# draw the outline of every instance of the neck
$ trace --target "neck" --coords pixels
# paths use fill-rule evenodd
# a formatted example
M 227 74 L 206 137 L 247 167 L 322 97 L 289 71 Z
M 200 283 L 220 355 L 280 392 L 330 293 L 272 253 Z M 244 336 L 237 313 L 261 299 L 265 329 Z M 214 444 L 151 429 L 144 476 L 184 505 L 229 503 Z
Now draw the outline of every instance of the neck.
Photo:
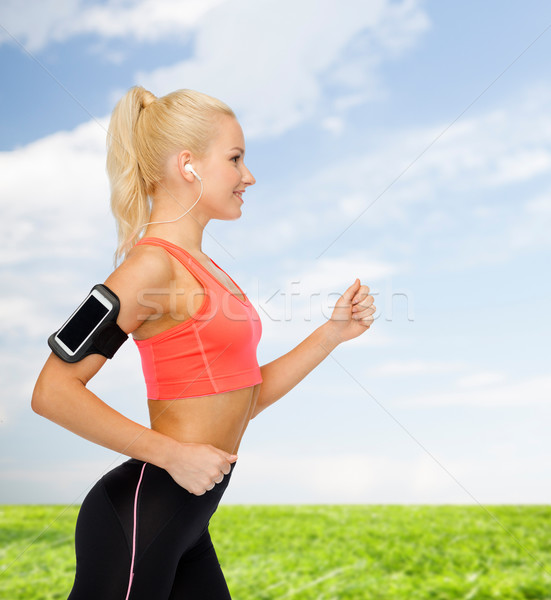
M 156 237 L 164 239 L 177 245 L 192 253 L 202 254 L 202 242 L 204 229 L 210 219 L 198 210 L 199 206 L 194 208 L 176 221 L 164 223 L 156 223 L 148 226 L 145 231 L 143 237 Z M 186 205 L 191 206 L 189 202 L 182 202 L 182 206 L 173 202 L 160 202 L 154 200 L 152 213 L 149 220 L 153 222 L 160 221 L 171 221 L 184 213 Z
M 187 214 L 180 220 L 173 223 L 167 223 L 151 225 L 146 228 L 143 237 L 156 237 L 164 239 L 187 250 L 191 253 L 202 254 L 202 245 L 204 225 L 196 220 L 191 214 Z M 157 220 L 164 220 L 161 217 Z

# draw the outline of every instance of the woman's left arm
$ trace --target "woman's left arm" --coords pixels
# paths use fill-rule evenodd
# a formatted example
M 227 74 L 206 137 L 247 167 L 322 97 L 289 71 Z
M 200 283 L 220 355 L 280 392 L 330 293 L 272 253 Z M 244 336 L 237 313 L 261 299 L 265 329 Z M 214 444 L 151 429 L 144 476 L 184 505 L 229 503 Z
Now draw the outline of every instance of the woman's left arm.
M 277 401 L 293 388 L 341 343 L 359 336 L 367 330 L 374 321 L 373 314 L 377 308 L 373 305 L 374 298 L 369 295 L 369 287 L 362 285 L 358 279 L 347 289 L 337 302 L 330 319 L 318 328 L 290 352 L 261 367 L 263 381 L 260 390 L 255 410 L 251 418 L 253 418 L 266 408 Z

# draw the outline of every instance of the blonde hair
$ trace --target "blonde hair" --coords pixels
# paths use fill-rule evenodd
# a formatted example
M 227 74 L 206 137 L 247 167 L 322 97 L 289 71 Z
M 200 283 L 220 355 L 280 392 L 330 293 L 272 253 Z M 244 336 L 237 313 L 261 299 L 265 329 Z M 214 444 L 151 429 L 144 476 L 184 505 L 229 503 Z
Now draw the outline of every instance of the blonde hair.
M 125 257 L 138 240 L 143 224 L 148 221 L 151 211 L 151 195 L 161 180 L 166 159 L 173 152 L 185 149 L 200 157 L 205 155 L 216 128 L 215 115 L 223 114 L 236 117 L 231 108 L 219 100 L 198 91 L 182 89 L 159 98 L 139 85 L 130 89 L 117 104 L 111 116 L 107 139 L 107 159 L 106 163 L 111 189 L 111 208 L 117 224 L 118 244 L 114 257 L 115 265 Z

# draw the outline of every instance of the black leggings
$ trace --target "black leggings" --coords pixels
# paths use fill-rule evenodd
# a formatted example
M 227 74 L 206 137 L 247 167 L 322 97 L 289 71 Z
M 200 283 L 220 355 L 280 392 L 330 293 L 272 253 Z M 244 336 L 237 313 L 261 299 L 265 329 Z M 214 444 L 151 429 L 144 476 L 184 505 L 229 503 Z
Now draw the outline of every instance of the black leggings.
M 194 495 L 178 485 L 164 469 L 131 458 L 108 473 L 96 483 L 84 500 L 77 519 L 75 540 L 77 565 L 74 584 L 68 600 L 131 600 L 231 600 L 229 592 L 209 534 L 208 525 L 228 484 L 233 470 L 211 490 L 200 496 Z M 128 596 L 132 560 L 135 532 L 134 573 Z M 136 503 L 136 529 L 134 533 L 134 513 Z

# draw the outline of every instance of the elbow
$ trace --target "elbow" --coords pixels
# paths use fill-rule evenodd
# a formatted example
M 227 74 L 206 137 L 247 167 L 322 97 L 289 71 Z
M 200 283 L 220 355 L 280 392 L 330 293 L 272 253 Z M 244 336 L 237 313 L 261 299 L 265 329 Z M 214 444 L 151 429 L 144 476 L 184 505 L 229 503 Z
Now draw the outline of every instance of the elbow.
M 48 401 L 49 395 L 46 387 L 43 382 L 39 379 L 36 384 L 32 394 L 31 403 L 31 407 L 34 412 L 39 415 L 45 417 L 47 412 Z
M 37 414 L 49 420 L 56 422 L 66 414 L 69 402 L 69 400 L 79 394 L 82 388 L 86 385 L 78 373 L 67 369 L 67 365 L 59 360 L 48 360 L 38 377 L 32 394 L 31 403 L 32 410 Z
M 54 420 L 56 411 L 59 407 L 59 385 L 54 385 L 46 376 L 40 376 L 34 388 L 31 400 L 31 407 L 34 412 L 39 415 L 50 420 Z

